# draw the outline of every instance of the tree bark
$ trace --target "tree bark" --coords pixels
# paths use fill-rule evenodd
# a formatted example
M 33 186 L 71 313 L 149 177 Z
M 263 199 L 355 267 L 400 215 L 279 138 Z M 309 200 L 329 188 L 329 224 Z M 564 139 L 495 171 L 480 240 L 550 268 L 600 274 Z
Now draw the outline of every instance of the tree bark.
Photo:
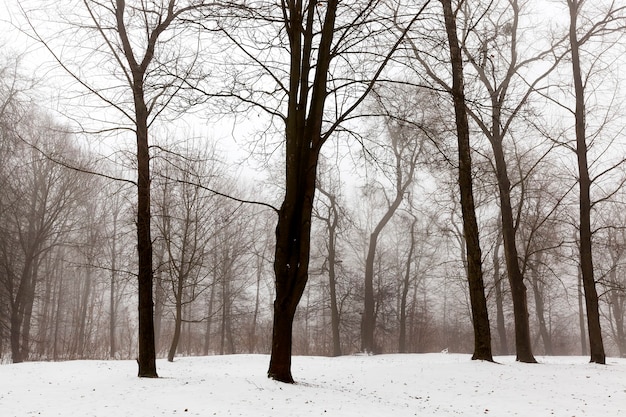
M 148 141 L 147 110 L 143 99 L 142 86 L 135 85 L 135 94 L 137 118 L 137 167 L 138 175 L 137 188 L 138 192 L 137 207 L 137 238 L 138 260 L 138 284 L 139 340 L 138 377 L 158 377 L 156 369 L 156 355 L 153 313 L 153 294 L 152 243 L 150 225 L 151 220 L 150 207 L 150 162 Z
M 174 17 L 169 8 L 166 18 L 159 23 L 150 34 L 142 61 L 138 62 L 133 51 L 133 47 L 128 35 L 124 18 L 126 6 L 125 0 L 116 0 L 116 28 L 120 38 L 124 55 L 127 61 L 131 76 L 129 81 L 133 96 L 135 123 L 137 169 L 137 237 L 138 267 L 138 359 L 138 377 L 158 377 L 156 366 L 156 355 L 153 313 L 153 251 L 151 235 L 150 179 L 150 159 L 149 150 L 148 119 L 150 112 L 146 104 L 144 89 L 146 71 L 153 58 L 158 37 L 169 25 Z
M 280 381 L 293 382 L 291 374 L 292 325 L 295 312 L 308 280 L 311 220 L 319 154 L 322 146 L 329 137 L 364 100 L 403 39 L 405 31 L 382 61 L 372 79 L 368 80 L 364 91 L 358 95 L 350 105 L 346 104 L 335 110 L 340 112 L 322 135 L 322 124 L 327 121 L 325 112 L 326 100 L 336 85 L 329 88 L 328 81 L 332 60 L 343 53 L 342 46 L 333 44 L 336 31 L 335 21 L 340 1 L 328 0 L 320 7 L 318 2 L 281 2 L 283 29 L 288 38 L 289 68 L 289 83 L 287 89 L 287 114 L 283 118 L 285 125 L 285 197 L 278 213 L 274 267 L 276 291 L 274 305 L 274 329 L 272 335 L 272 351 L 268 376 Z M 366 3 L 355 18 L 354 24 L 366 26 L 369 22 L 367 17 L 373 9 L 373 3 Z M 348 47 L 344 42 L 350 26 L 341 27 L 341 43 Z M 411 26 L 417 19 L 416 15 L 411 21 Z
M 585 108 L 585 91 L 583 82 L 580 58 L 579 43 L 577 35 L 577 19 L 581 2 L 577 0 L 567 0 L 570 14 L 570 26 L 569 31 L 574 87 L 576 105 L 575 110 L 576 151 L 579 174 L 579 207 L 580 223 L 579 227 L 580 239 L 580 262 L 587 315 L 587 324 L 588 328 L 591 362 L 602 364 L 607 363 L 602 338 L 598 300 L 593 269 L 592 248 L 591 215 L 592 204 L 590 195 L 591 181 L 589 174 L 587 155 Z
M 304 291 L 308 278 L 311 219 L 315 187 L 317 159 L 317 152 L 307 146 L 303 149 L 293 149 L 291 153 L 288 139 L 287 183 L 285 199 L 281 207 L 276 232 L 276 244 L 274 268 L 275 274 L 276 298 L 274 302 L 274 328 L 272 336 L 272 351 L 268 376 L 279 381 L 293 383 L 291 372 L 292 332 L 292 325 L 296 309 Z M 301 158 L 296 157 L 300 154 Z
M 289 36 L 290 68 L 287 114 L 285 121 L 285 197 L 278 214 L 274 267 L 276 292 L 275 296 L 271 354 L 268 377 L 282 382 L 293 383 L 291 372 L 292 326 L 296 309 L 304 291 L 308 278 L 311 220 L 316 184 L 319 153 L 324 141 L 321 136 L 322 122 L 327 91 L 328 71 L 332 57 L 330 52 L 335 28 L 335 16 L 338 5 L 338 0 L 329 0 L 326 4 L 319 44 L 314 78 L 312 82 L 313 25 L 316 9 L 312 4 L 305 8 L 294 3 L 283 4 L 286 29 Z
M 451 91 L 454 103 L 458 143 L 459 171 L 459 182 L 463 220 L 463 229 L 467 254 L 467 272 L 473 321 L 474 335 L 474 351 L 472 359 L 493 361 L 491 349 L 491 336 L 484 287 L 482 267 L 482 259 L 473 193 L 470 133 L 465 100 L 462 57 L 458 39 L 455 17 L 452 8 L 451 0 L 441 0 L 443 8 L 446 29 L 448 40 L 452 70 L 453 84 Z

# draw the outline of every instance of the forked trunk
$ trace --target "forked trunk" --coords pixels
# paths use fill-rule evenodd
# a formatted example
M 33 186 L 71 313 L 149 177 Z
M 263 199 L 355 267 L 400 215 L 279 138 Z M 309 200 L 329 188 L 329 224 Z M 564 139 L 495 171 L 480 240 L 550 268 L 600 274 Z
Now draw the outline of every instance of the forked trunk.
M 294 150 L 288 145 L 286 193 L 284 201 L 279 212 L 279 217 L 276 229 L 276 244 L 274 265 L 276 296 L 274 303 L 274 324 L 272 338 L 272 349 L 268 377 L 282 382 L 293 383 L 291 372 L 292 326 L 296 309 L 304 291 L 308 279 L 311 221 L 317 171 L 316 172 L 319 149 L 312 149 L 306 146 L 307 142 L 295 141 L 300 144 L 304 143 L 306 147 Z

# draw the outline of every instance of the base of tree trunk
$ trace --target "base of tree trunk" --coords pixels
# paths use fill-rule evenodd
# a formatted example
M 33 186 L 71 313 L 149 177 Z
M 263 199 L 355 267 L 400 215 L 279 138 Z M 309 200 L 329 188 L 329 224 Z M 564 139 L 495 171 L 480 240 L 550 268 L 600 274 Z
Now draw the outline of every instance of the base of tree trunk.
M 591 355 L 590 362 L 590 363 L 594 363 L 604 365 L 606 365 L 606 356 L 603 354 L 598 354 L 596 355 Z
M 274 315 L 272 341 L 272 348 L 268 373 L 268 378 L 281 382 L 293 384 L 294 382 L 291 372 L 292 334 L 292 328 L 295 312 L 287 307 L 282 303 L 275 301 L 274 306 Z
M 491 362 L 495 362 L 492 355 L 491 351 L 487 352 L 475 352 L 472 357 L 471 360 L 478 360 Z
M 138 377 L 143 378 L 158 378 L 157 369 L 156 371 L 156 366 L 152 366 L 148 364 L 141 364 L 139 360 L 140 359 L 136 359 L 139 366 Z
M 538 363 L 536 359 L 532 355 L 529 357 L 523 356 L 523 357 L 518 355 L 516 358 L 517 363 L 518 362 L 532 364 L 536 364 Z
M 268 378 L 275 380 L 279 382 L 287 383 L 291 384 L 295 383 L 290 372 L 288 371 L 268 371 Z

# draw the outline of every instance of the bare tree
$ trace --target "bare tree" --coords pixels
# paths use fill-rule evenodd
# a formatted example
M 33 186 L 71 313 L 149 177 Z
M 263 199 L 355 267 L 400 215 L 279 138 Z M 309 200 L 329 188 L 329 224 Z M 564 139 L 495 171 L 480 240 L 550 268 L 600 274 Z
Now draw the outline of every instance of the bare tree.
M 410 109 L 404 114 L 398 113 L 398 106 L 392 106 L 394 116 L 385 118 L 385 128 L 381 135 L 388 142 L 376 144 L 376 148 L 369 151 L 376 156 L 376 162 L 386 168 L 390 172 L 383 172 L 384 179 L 373 187 L 380 188 L 384 201 L 382 205 L 384 209 L 382 215 L 375 224 L 369 236 L 365 265 L 364 296 L 364 306 L 361 329 L 361 351 L 370 353 L 377 352 L 375 340 L 376 318 L 375 294 L 374 289 L 374 268 L 378 241 L 382 232 L 394 215 L 409 192 L 414 180 L 419 160 L 423 155 L 424 148 L 428 136 L 422 131 L 412 126 L 421 126 L 424 130 L 428 129 L 428 116 L 414 109 Z M 392 113 L 391 107 L 380 98 L 379 103 L 388 113 Z M 374 191 L 372 186 L 366 185 L 369 193 Z M 397 93 L 391 101 L 397 100 Z M 420 93 L 416 91 L 416 96 L 421 97 Z M 369 136 L 375 137 L 380 135 L 373 134 Z
M 328 278 L 331 318 L 332 340 L 332 356 L 338 356 L 342 355 L 340 335 L 340 315 L 337 298 L 337 280 L 338 276 L 337 271 L 339 262 L 339 258 L 337 246 L 338 240 L 340 216 L 340 209 L 338 201 L 338 196 L 332 191 L 328 191 L 318 184 L 317 189 L 327 200 L 324 205 L 327 213 L 322 213 L 320 209 L 317 210 L 316 217 L 324 223 L 328 234 L 326 240 L 326 245 L 327 255 L 324 265 L 328 271 Z
M 371 1 L 363 2 L 329 0 L 323 3 L 308 0 L 256 4 L 240 17 L 240 27 L 247 28 L 253 21 L 255 33 L 225 30 L 226 34 L 234 43 L 248 65 L 255 64 L 260 70 L 256 72 L 236 72 L 231 88 L 219 94 L 209 94 L 235 99 L 245 107 L 263 111 L 284 123 L 285 159 L 285 194 L 278 215 L 274 269 L 276 275 L 272 348 L 268 376 L 282 382 L 293 382 L 291 371 L 292 331 L 294 316 L 308 279 L 311 221 L 320 149 L 350 119 L 372 89 L 400 44 L 405 32 L 395 33 L 391 28 L 392 18 L 402 19 L 409 28 L 417 19 L 426 1 L 417 10 L 399 8 L 396 2 Z
M 153 256 L 151 232 L 150 191 L 150 144 L 149 129 L 174 100 L 184 82 L 194 67 L 193 55 L 182 49 L 167 48 L 181 38 L 186 27 L 178 23 L 191 12 L 207 6 L 205 2 L 189 1 L 182 5 L 174 0 L 164 0 L 133 6 L 127 5 L 125 0 L 112 0 L 105 2 L 83 0 L 82 8 L 87 14 L 86 18 L 79 15 L 69 19 L 69 23 L 76 30 L 77 40 L 86 36 L 92 41 L 93 49 L 85 56 L 68 59 L 54 48 L 52 40 L 38 31 L 32 19 L 28 21 L 32 35 L 49 50 L 58 64 L 90 94 L 100 100 L 106 108 L 116 110 L 125 120 L 121 123 L 123 127 L 133 132 L 136 140 L 136 153 L 138 288 L 139 333 L 138 377 L 157 377 L 153 313 Z M 104 68 L 110 71 L 105 89 L 100 82 L 106 75 L 94 73 L 92 80 L 81 66 L 102 71 L 95 63 L 108 62 Z
M 483 280 L 482 263 L 478 226 L 476 218 L 472 174 L 472 163 L 467 102 L 465 97 L 464 76 L 462 49 L 463 45 L 459 40 L 457 19 L 463 2 L 459 2 L 454 9 L 451 1 L 442 0 L 444 23 L 447 39 L 451 71 L 451 85 L 434 70 L 424 57 L 416 43 L 412 39 L 410 45 L 414 57 L 422 66 L 425 70 L 427 75 L 446 92 L 450 94 L 454 103 L 458 148 L 459 167 L 458 182 L 460 189 L 465 247 L 462 252 L 466 257 L 467 276 L 470 288 L 470 295 L 474 329 L 474 359 L 492 360 L 491 345 L 491 339 Z
M 582 68 L 583 54 L 582 47 L 590 40 L 597 36 L 617 31 L 623 31 L 624 26 L 623 15 L 626 7 L 617 5 L 612 1 L 598 20 L 593 22 L 591 28 L 585 28 L 585 33 L 580 33 L 579 20 L 582 16 L 582 7 L 588 3 L 583 0 L 567 0 L 570 19 L 569 28 L 569 41 L 571 52 L 572 71 L 575 100 L 575 117 L 576 153 L 578 169 L 579 199 L 579 242 L 581 275 L 584 290 L 589 338 L 591 362 L 604 364 L 606 360 L 601 330 L 598 297 L 594 275 L 592 252 L 591 212 L 593 205 L 591 199 L 591 186 L 594 179 L 590 175 L 589 171 L 587 133 L 586 85 Z
M 174 307 L 174 331 L 167 357 L 170 362 L 174 360 L 180 340 L 183 321 L 183 308 L 187 308 L 206 291 L 206 268 L 210 235 L 210 222 L 207 221 L 210 213 L 211 195 L 196 184 L 210 184 L 213 176 L 213 163 L 210 155 L 184 155 L 179 153 L 169 152 L 157 161 L 161 162 L 154 168 L 158 175 L 157 228 L 165 250 L 163 265 L 159 266 L 166 277 L 161 279 L 160 286 L 167 287 L 166 296 Z

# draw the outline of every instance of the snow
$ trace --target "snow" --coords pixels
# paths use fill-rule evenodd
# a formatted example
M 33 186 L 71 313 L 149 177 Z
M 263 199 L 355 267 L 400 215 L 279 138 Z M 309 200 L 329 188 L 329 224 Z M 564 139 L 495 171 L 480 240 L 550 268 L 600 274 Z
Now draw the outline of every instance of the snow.
M 583 357 L 541 357 L 538 365 L 516 363 L 513 357 L 497 357 L 498 364 L 470 360 L 468 355 L 438 353 L 430 354 L 326 357 L 294 357 L 292 371 L 297 384 L 291 385 L 276 382 L 265 377 L 269 359 L 267 355 L 243 355 L 178 358 L 172 364 L 160 359 L 157 364 L 160 379 L 141 379 L 136 377 L 137 367 L 135 361 L 98 361 L 42 362 L 0 365 L 0 416 L 96 416 L 100 417 L 147 416 L 360 416 L 526 416 L 601 417 L 626 416 L 626 359 L 609 358 L 606 366 L 591 364 Z

